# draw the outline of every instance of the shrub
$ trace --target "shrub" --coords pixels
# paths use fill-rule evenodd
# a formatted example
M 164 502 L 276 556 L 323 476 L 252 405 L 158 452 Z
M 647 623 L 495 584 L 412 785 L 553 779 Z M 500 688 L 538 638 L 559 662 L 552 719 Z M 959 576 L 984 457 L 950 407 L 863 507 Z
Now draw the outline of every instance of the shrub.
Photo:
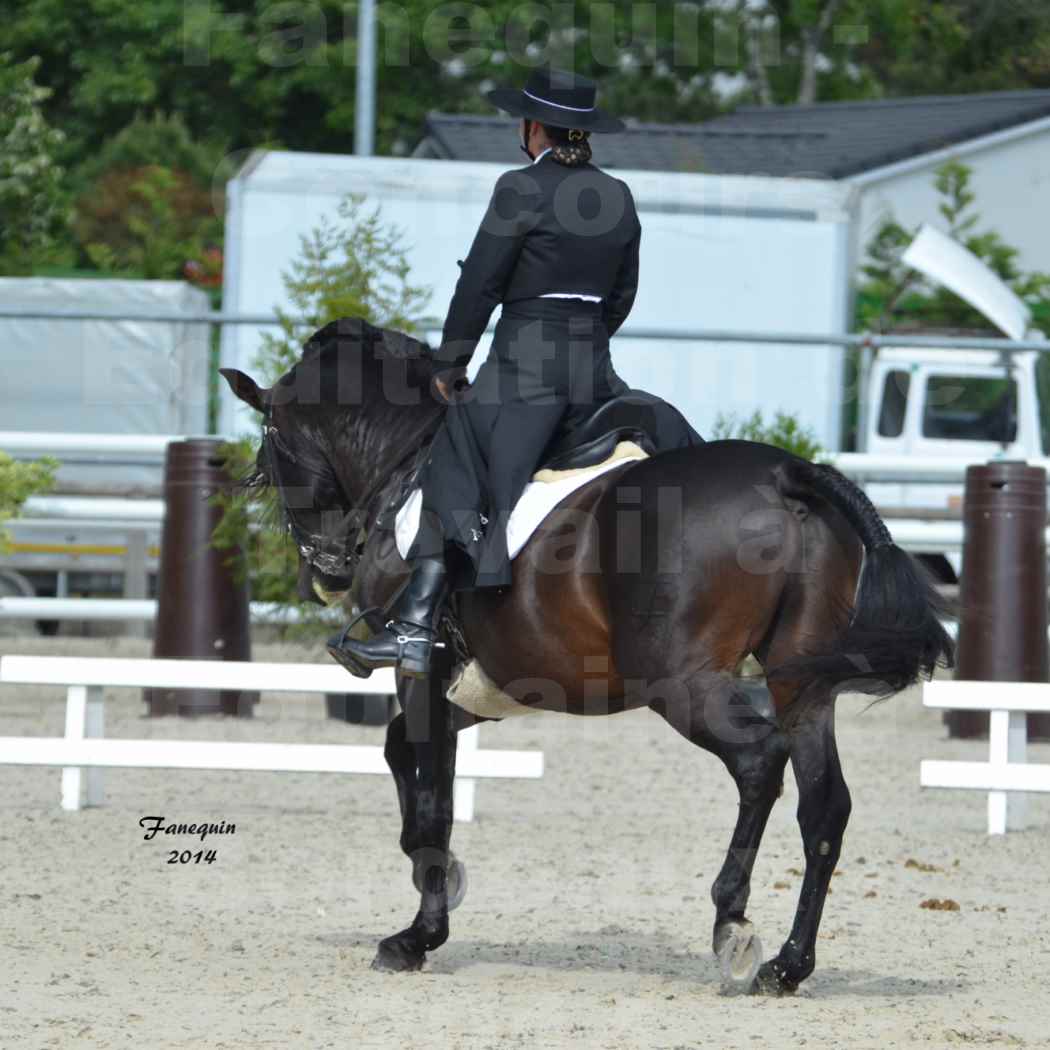
M 227 151 L 223 143 L 215 142 L 201 142 L 194 140 L 181 115 L 157 113 L 149 117 L 137 116 L 124 128 L 105 142 L 76 168 L 72 175 L 77 191 L 82 192 L 109 172 L 139 169 L 155 165 L 161 165 L 184 174 L 200 186 L 206 188 L 230 174 L 224 167 Z
M 187 262 L 201 257 L 210 245 L 222 240 L 222 220 L 214 213 L 210 193 L 185 173 L 158 165 L 149 165 L 141 168 L 111 171 L 102 176 L 78 201 L 75 229 L 78 240 L 93 264 L 101 270 L 128 273 L 150 279 L 173 279 L 183 276 Z
M 719 414 L 712 429 L 712 440 L 733 438 L 757 442 L 776 446 L 811 461 L 822 455 L 823 450 L 810 428 L 802 427 L 796 416 L 779 410 L 770 424 L 765 423 L 762 412 L 757 409 L 749 418 L 741 420 L 734 415 Z
M 0 553 L 6 551 L 10 543 L 10 535 L 4 527 L 4 523 L 18 516 L 24 503 L 30 496 L 49 490 L 54 482 L 54 474 L 58 464 L 56 460 L 47 458 L 32 462 L 19 462 L 0 451 Z

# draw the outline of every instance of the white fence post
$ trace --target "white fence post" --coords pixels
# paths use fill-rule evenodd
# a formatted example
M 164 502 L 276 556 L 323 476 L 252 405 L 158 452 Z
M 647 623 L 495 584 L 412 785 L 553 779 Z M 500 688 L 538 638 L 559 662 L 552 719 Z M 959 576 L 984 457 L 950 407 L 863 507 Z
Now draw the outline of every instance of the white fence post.
M 86 734 L 86 709 L 87 687 L 80 685 L 68 686 L 65 719 L 65 739 L 70 741 L 83 739 Z M 84 771 L 81 767 L 66 767 L 62 769 L 61 786 L 61 805 L 64 810 L 74 811 L 81 809 L 81 790 Z
M 104 713 L 103 686 L 89 686 L 87 690 L 85 728 L 85 737 L 91 739 L 104 739 Z M 85 806 L 102 806 L 104 802 L 104 769 L 100 767 L 91 767 L 86 769 Z
M 1027 755 L 1027 713 L 993 710 L 990 714 L 989 745 L 989 764 L 999 766 L 1005 766 L 1012 762 L 1025 763 Z M 1018 792 L 990 791 L 988 797 L 988 822 L 989 834 L 1004 834 L 1008 830 L 1022 830 L 1025 825 L 1026 795 Z
M 925 787 L 983 790 L 987 792 L 988 834 L 1000 834 L 1024 828 L 1027 792 L 1050 792 L 1050 766 L 1027 763 L 1027 712 L 1050 712 L 1050 684 L 1038 682 L 989 682 L 956 680 L 927 682 L 923 687 L 923 704 L 928 708 L 990 711 L 988 758 L 987 762 L 923 760 L 920 767 L 920 784 Z
M 476 783 L 474 779 L 456 775 L 453 787 L 453 799 L 454 821 L 469 822 L 473 820 Z M 457 737 L 457 768 L 459 764 L 459 756 L 467 752 L 477 752 L 479 744 L 479 724 L 460 731 Z

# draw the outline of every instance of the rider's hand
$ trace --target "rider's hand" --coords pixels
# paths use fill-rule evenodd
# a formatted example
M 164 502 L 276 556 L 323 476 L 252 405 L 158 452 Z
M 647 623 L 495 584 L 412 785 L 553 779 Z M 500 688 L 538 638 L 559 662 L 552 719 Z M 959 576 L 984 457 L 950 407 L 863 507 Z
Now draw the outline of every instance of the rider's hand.
M 451 403 L 454 399 L 455 392 L 466 385 L 466 368 L 456 368 L 446 370 L 434 376 L 434 382 L 441 397 L 447 402 Z

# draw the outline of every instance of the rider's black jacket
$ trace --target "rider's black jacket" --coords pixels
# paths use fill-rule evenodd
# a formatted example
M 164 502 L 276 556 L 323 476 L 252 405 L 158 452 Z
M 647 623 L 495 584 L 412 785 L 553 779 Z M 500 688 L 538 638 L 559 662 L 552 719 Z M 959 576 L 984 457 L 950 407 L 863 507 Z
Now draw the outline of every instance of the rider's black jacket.
M 532 165 L 505 173 L 499 180 L 461 272 L 444 325 L 441 348 L 435 353 L 436 369 L 467 364 L 497 304 L 538 297 L 548 293 L 580 293 L 603 298 L 602 318 L 610 336 L 618 329 L 630 311 L 637 291 L 639 247 L 641 228 L 628 185 L 590 164 L 577 167 L 562 166 L 549 152 Z

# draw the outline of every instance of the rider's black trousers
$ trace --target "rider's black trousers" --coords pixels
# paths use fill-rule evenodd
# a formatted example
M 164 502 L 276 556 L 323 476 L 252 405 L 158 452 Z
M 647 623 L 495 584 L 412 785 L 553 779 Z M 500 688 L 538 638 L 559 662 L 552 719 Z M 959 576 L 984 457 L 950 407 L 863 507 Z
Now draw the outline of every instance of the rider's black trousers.
M 628 386 L 614 371 L 600 304 L 578 299 L 538 298 L 504 304 L 488 355 L 471 386 L 451 404 L 431 446 L 420 475 L 422 494 L 421 525 L 408 557 L 440 555 L 447 542 L 461 549 L 468 557 L 455 559 L 461 567 L 452 577 L 455 590 L 510 585 L 512 576 L 505 529 L 509 515 L 555 434 L 590 415 L 601 402 L 627 392 Z

